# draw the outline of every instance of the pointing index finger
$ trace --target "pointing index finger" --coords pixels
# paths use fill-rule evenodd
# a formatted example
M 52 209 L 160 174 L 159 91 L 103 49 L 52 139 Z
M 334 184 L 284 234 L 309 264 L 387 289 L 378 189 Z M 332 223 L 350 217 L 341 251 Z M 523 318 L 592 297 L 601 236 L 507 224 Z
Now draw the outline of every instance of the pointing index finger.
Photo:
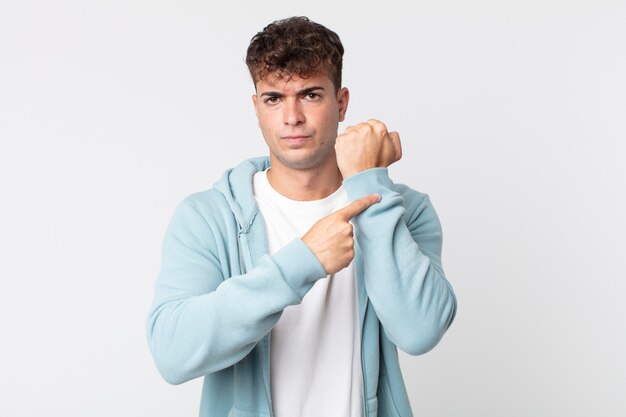
M 378 194 L 371 194 L 354 201 L 345 207 L 341 209 L 336 212 L 343 220 L 348 221 L 354 217 L 361 213 L 371 206 L 377 203 L 381 200 L 381 196 Z

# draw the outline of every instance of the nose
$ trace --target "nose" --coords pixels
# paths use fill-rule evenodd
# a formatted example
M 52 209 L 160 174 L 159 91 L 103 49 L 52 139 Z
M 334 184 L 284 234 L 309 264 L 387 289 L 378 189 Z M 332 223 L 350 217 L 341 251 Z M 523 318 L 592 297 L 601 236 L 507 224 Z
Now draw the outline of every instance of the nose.
M 294 126 L 302 123 L 306 120 L 304 114 L 302 110 L 301 103 L 296 98 L 291 100 L 286 100 L 283 109 L 283 119 L 285 124 Z

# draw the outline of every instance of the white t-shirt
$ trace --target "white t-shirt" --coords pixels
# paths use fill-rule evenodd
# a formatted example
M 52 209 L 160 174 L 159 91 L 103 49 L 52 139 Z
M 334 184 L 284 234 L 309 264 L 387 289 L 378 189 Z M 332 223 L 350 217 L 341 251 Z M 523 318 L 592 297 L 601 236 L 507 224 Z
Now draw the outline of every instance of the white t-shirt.
M 357 290 L 353 264 L 329 277 L 318 280 L 304 298 L 301 304 L 287 307 L 271 333 L 270 366 L 273 410 L 276 417 L 363 417 L 363 382 L 361 364 Z M 302 237 L 316 221 L 344 206 L 349 202 L 347 194 L 343 187 L 324 199 L 312 201 L 296 201 L 283 196 L 271 187 L 267 178 L 267 171 L 256 172 L 253 178 L 254 195 L 266 223 L 270 255 L 297 237 Z

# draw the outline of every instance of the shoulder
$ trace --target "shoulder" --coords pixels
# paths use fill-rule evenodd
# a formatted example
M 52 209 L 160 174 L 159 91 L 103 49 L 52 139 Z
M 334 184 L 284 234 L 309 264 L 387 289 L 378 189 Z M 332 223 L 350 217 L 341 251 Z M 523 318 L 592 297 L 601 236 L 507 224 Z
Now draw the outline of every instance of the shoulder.
M 180 213 L 185 216 L 191 217 L 195 217 L 213 229 L 219 229 L 224 222 L 229 223 L 233 221 L 233 214 L 227 201 L 224 195 L 213 187 L 208 189 L 190 194 L 183 199 L 177 207 L 176 212 Z
M 182 205 L 186 205 L 194 209 L 199 213 L 205 216 L 209 216 L 216 211 L 219 211 L 225 208 L 228 208 L 228 204 L 223 194 L 214 188 L 210 188 L 208 189 L 190 194 L 183 199 L 180 204 Z
M 190 194 L 178 203 L 170 220 L 166 234 L 166 243 L 174 247 L 181 244 L 197 251 L 217 250 L 230 240 L 229 236 L 236 235 L 236 223 L 223 195 L 215 189 L 209 189 Z

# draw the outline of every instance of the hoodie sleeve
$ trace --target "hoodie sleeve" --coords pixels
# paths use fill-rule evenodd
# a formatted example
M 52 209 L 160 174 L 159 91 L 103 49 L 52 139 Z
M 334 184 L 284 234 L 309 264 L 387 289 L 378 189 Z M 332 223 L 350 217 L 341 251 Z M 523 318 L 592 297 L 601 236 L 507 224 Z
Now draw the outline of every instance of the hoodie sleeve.
M 363 253 L 366 291 L 386 334 L 395 345 L 407 353 L 415 355 L 427 352 L 437 344 L 453 320 L 456 312 L 456 299 L 453 291 L 445 276 L 441 263 L 442 232 L 439 220 L 427 195 L 419 193 L 406 187 L 393 185 L 386 168 L 373 168 L 346 178 L 343 183 L 351 201 L 369 194 L 378 193 L 382 198 L 380 202 L 372 206 L 353 220 L 357 242 Z
M 218 245 L 215 234 L 206 220 L 191 203 L 185 200 L 178 206 L 168 227 L 162 249 L 162 264 L 157 280 L 154 301 L 146 323 L 148 343 L 158 369 L 167 382 L 177 384 L 229 367 L 244 358 L 271 329 L 278 320 L 283 309 L 289 305 L 298 304 L 317 280 L 327 275 L 315 256 L 301 239 L 295 239 L 272 256 L 265 255 L 256 267 L 244 274 L 224 279 L 230 273 L 220 259 L 237 256 L 237 248 L 229 248 L 227 254 L 223 245 Z

